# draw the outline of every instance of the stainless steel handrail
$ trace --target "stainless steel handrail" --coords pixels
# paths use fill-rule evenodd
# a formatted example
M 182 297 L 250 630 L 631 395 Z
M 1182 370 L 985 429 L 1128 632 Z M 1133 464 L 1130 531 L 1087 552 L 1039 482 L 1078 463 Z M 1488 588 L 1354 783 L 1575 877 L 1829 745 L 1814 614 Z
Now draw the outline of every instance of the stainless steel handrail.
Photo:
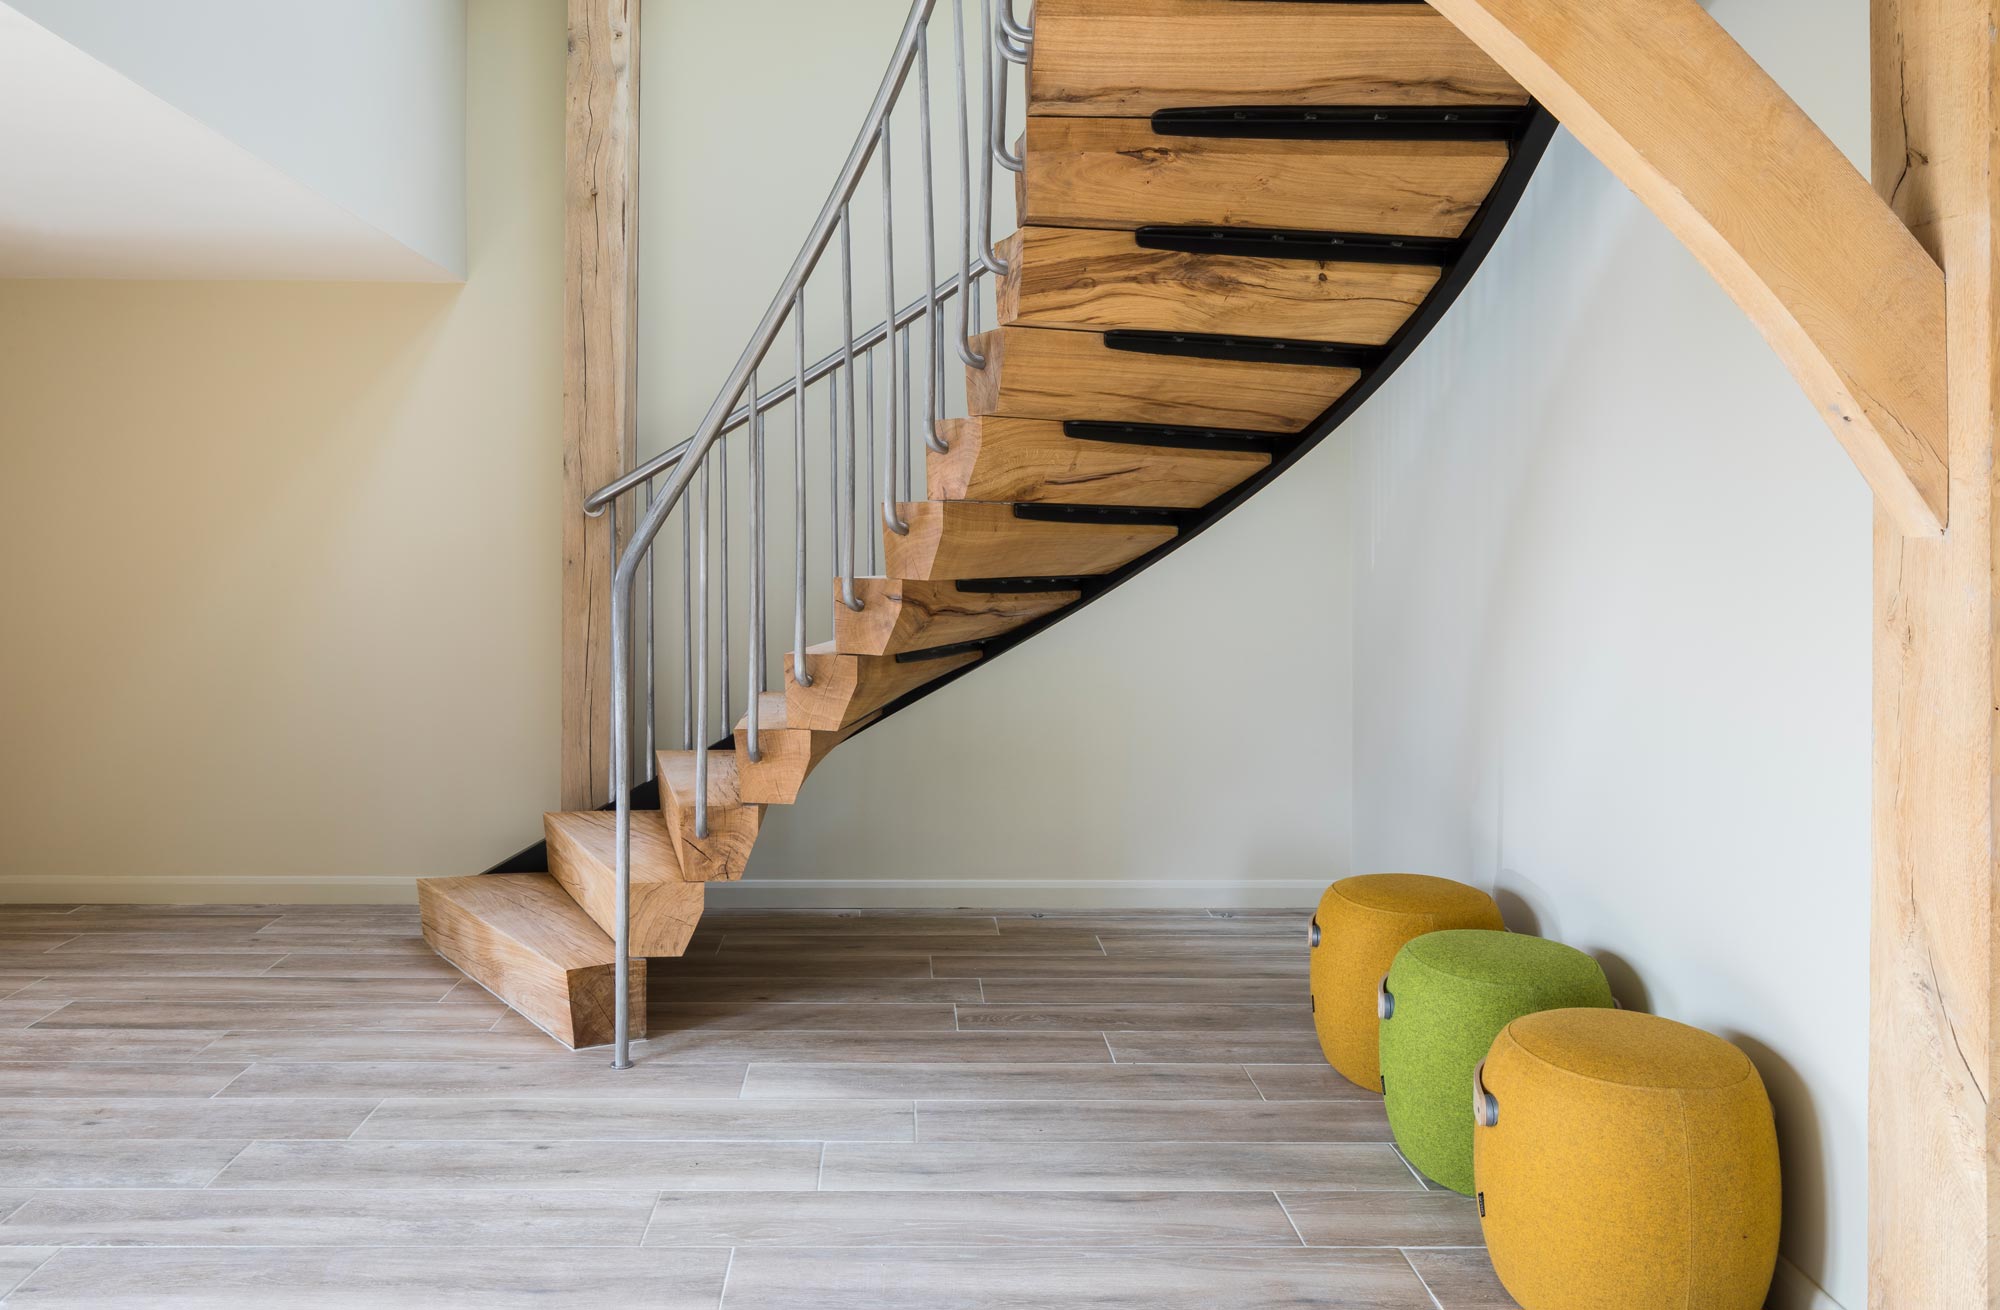
M 839 584 L 835 607 L 863 608 L 855 586 L 858 493 L 879 501 L 881 526 L 904 532 L 899 500 L 910 496 L 918 424 L 926 428 L 926 446 L 942 454 L 943 307 L 954 295 L 960 299 L 955 351 L 975 368 L 984 365 L 972 348 L 979 276 L 1008 272 L 992 249 L 993 168 L 1019 166 L 998 141 L 1004 133 L 1008 64 L 1023 61 L 1033 28 L 1014 19 L 1011 1 L 981 0 L 980 42 L 985 84 L 977 137 L 971 136 L 963 0 L 946 0 L 953 8 L 960 136 L 960 251 L 950 278 L 937 281 L 928 26 L 939 0 L 913 0 L 884 75 L 831 190 L 783 281 L 692 436 L 589 494 L 586 513 L 616 512 L 618 499 L 641 486 L 649 493 L 627 543 L 612 541 L 610 777 L 615 823 L 615 981 L 614 1068 L 630 1067 L 633 622 L 636 583 L 670 514 L 682 511 L 683 745 L 693 753 L 693 835 L 709 836 L 710 637 L 720 643 L 721 730 L 729 730 L 734 706 L 731 687 L 730 500 L 726 435 L 740 427 L 748 433 L 749 551 L 746 755 L 754 762 L 763 749 L 768 549 L 765 415 L 778 404 L 793 403 L 794 504 L 793 679 L 809 686 L 806 624 L 808 511 L 806 441 L 808 389 L 827 382 L 833 573 Z M 925 288 L 919 298 L 898 306 L 891 120 L 915 68 L 917 76 Z M 854 326 L 853 222 L 855 197 L 868 167 L 881 165 L 883 320 L 860 332 Z M 805 290 L 838 236 L 841 342 L 811 366 L 805 361 Z M 757 384 L 787 318 L 793 321 L 791 376 L 766 391 Z M 886 356 L 885 424 L 879 481 L 876 474 L 874 350 Z M 867 450 L 858 446 L 859 360 L 867 362 Z M 719 596 L 709 566 L 716 522 L 721 525 Z M 648 713 L 653 703 L 651 605 L 645 657 Z M 971 139 L 981 153 L 978 202 L 971 196 Z M 921 411 L 914 391 L 918 366 L 924 370 Z M 882 537 L 871 525 L 871 561 Z M 865 458 L 869 476 L 856 485 Z

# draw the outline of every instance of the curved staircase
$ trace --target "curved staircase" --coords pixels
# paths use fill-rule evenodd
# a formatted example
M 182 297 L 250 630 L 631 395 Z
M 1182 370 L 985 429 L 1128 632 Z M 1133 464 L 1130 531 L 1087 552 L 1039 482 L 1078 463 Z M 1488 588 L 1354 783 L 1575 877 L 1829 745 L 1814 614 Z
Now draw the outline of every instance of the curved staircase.
M 778 327 L 804 322 L 804 285 L 840 233 L 843 308 L 853 313 L 850 203 L 870 159 L 889 160 L 889 115 L 918 81 L 925 160 L 931 148 L 929 51 L 954 0 L 918 0 L 862 141 L 794 273 L 697 437 L 606 490 L 642 517 L 627 554 L 626 585 L 674 510 L 709 540 L 709 464 L 734 458 L 750 462 L 753 506 L 790 510 L 793 486 L 764 477 L 765 445 L 796 450 L 798 541 L 823 541 L 824 523 L 807 526 L 807 416 L 828 411 L 835 581 L 826 598 L 808 597 L 802 543 L 794 633 L 828 606 L 831 638 L 783 654 L 781 690 L 765 689 L 768 576 L 789 577 L 763 553 L 768 517 L 751 521 L 751 567 L 749 684 L 711 726 L 708 661 L 687 670 L 685 749 L 657 751 L 652 785 L 615 788 L 624 805 L 545 816 L 545 870 L 423 882 L 424 933 L 440 954 L 571 1046 L 614 1040 L 619 929 L 629 931 L 630 1036 L 644 1035 L 645 960 L 682 955 L 700 918 L 706 883 L 742 876 L 767 805 L 793 804 L 812 770 L 840 743 L 1073 612 L 1235 509 L 1341 423 L 1407 355 L 1461 290 L 1511 211 L 1554 126 L 1518 86 L 1428 5 L 1367 0 L 1040 0 L 1029 30 L 1003 8 L 968 45 L 988 70 L 975 158 L 961 165 L 963 265 L 901 313 L 812 366 Z M 1019 230 L 982 252 L 991 210 L 970 198 L 973 170 L 989 192 L 993 157 L 1017 173 Z M 668 648 L 712 649 L 707 551 Z M 1026 132 L 1007 150 L 999 133 L 1009 62 L 1025 62 Z M 877 515 L 872 358 L 886 346 L 890 401 Z M 856 525 L 881 518 L 880 576 L 857 576 Z M 929 362 L 919 408 L 906 362 L 898 446 L 896 341 Z M 965 359 L 964 417 L 947 417 L 942 356 Z M 862 355 L 871 359 L 865 468 L 853 417 Z M 977 333 L 976 281 L 993 272 L 995 327 Z M 914 428 L 924 429 L 923 500 L 909 499 Z M 629 918 L 619 903 L 620 823 L 628 825 Z M 724 567 L 722 648 L 728 668 L 730 576 Z M 756 390 L 758 368 L 793 380 L 770 394 Z

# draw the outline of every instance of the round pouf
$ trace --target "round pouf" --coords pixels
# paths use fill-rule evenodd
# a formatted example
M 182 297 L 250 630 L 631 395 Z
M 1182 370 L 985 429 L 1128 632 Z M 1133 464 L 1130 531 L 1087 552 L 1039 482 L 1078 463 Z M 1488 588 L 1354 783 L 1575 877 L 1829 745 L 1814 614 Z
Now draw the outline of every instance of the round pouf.
M 1500 929 L 1503 925 L 1496 903 L 1485 892 L 1447 879 L 1411 874 L 1378 874 L 1350 877 L 1334 883 L 1322 898 L 1311 924 L 1310 979 L 1315 1027 L 1324 1053 L 1330 1064 L 1348 1080 L 1371 1090 L 1380 1090 L 1376 986 L 1404 944 L 1416 937 L 1440 930 L 1462 928 Z
M 1661 1018 L 1612 1010 L 1566 1008 L 1519 1018 L 1503 1030 L 1474 1081 L 1475 1163 L 1484 1231 L 1496 1272 L 1515 1300 L 1540 1310 L 1756 1310 L 1765 1304 L 1779 1245 L 1780 1173 L 1771 1106 L 1758 1072 L 1741 1050 L 1711 1034 Z
M 1429 1178 L 1468 1196 L 1474 1192 L 1473 1120 L 1466 1094 L 1474 1070 L 1508 1022 L 1535 1012 L 1566 1007 L 1610 1008 L 1614 1003 L 1607 980 L 1596 960 L 1573 948 L 1534 936 L 1484 930 L 1451 930 L 1417 937 L 1402 948 L 1384 981 L 1380 1001 L 1380 1065 L 1388 1118 L 1395 1139 L 1410 1163 Z

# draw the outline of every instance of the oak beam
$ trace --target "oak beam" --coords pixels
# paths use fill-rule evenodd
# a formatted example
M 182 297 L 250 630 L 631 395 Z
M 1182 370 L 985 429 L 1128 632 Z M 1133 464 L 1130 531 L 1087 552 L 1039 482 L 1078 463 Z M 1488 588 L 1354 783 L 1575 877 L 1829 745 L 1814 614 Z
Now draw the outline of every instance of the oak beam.
M 1995 642 L 1994 433 L 2000 421 L 2000 329 L 1996 329 L 1995 0 L 1873 0 L 1874 183 L 1946 272 L 1947 360 L 1950 524 L 1941 539 L 1911 539 L 1884 507 L 1875 530 L 1874 852 L 1869 1091 L 1869 1306 L 1993 1310 L 2000 1305 L 2000 1132 L 1996 1132 L 1995 951 L 1995 706 L 2000 704 L 2000 656 Z
M 1540 101 L 1688 246 L 1769 340 L 1859 468 L 1884 508 L 1906 535 L 1936 536 L 1947 518 L 1944 278 L 1937 264 L 1832 142 L 1695 0 L 1434 0 L 1435 6 Z
M 561 691 L 561 809 L 589 810 L 609 799 L 607 775 L 610 714 L 609 609 L 611 518 L 585 518 L 583 498 L 636 463 L 636 407 L 638 54 L 640 0 L 569 0 L 565 167 L 562 654 Z

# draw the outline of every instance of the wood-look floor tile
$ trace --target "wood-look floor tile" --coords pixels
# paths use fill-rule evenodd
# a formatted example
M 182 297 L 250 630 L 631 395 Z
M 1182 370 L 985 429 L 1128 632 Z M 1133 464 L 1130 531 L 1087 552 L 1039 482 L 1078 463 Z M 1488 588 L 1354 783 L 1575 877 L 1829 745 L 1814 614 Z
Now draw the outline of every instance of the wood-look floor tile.
M 1367 1100 L 1379 1103 L 1382 1099 L 1379 1091 L 1363 1088 L 1349 1081 L 1322 1060 L 1312 1063 L 1267 1065 L 1254 1063 L 1246 1065 L 1246 1072 L 1266 1099 L 1273 1101 L 1341 1100 Z
M 1247 953 L 1239 957 L 1177 954 L 1124 955 L 1005 955 L 989 953 L 934 953 L 930 958 L 936 977 L 1035 978 L 1306 978 L 1306 965 L 1302 957 L 1296 964 L 1288 958 Z
M 1112 1099 L 1158 1101 L 1191 1100 L 1260 1100 L 1255 1087 L 1238 1065 L 986 1064 L 969 1065 L 907 1064 L 757 1064 L 751 1065 L 741 1093 L 744 1098 L 786 1097 L 859 1099 L 992 1100 L 1055 1099 L 1082 1100 Z
M 835 1247 L 1124 1246 L 1179 1244 L 1297 1247 L 1299 1238 L 1271 1193 L 1053 1192 L 809 1192 L 664 1196 L 656 1206 L 647 1245 Z
M 799 955 L 761 952 L 734 956 L 709 955 L 648 961 L 648 984 L 659 985 L 665 980 L 715 980 L 744 979 L 754 981 L 773 979 L 931 979 L 931 956 L 926 953 L 865 952 L 853 954 Z
M 712 1031 L 688 1031 L 648 1037 L 647 1050 L 657 1057 L 698 1062 L 811 1063 L 897 1062 L 902 1063 L 1109 1063 L 1112 1057 L 1101 1036 L 1090 1033 L 1048 1034 L 946 1031 L 931 1033 L 842 1032 L 815 1031 L 779 1033 Z
M 1309 1018 L 1292 1033 L 1242 1033 L 1158 1031 L 1118 1031 L 1105 1034 L 1118 1062 L 1147 1063 L 1240 1063 L 1247 1064 L 1324 1063 L 1324 1057 Z
M 1063 1310 L 1084 1305 L 1098 1310 L 1292 1310 L 1307 1306 L 1359 1310 L 1435 1310 L 1432 1301 L 1403 1258 L 1395 1252 L 1208 1248 L 1193 1245 L 1168 1249 L 1071 1251 L 1049 1250 L 921 1251 L 749 1247 L 737 1250 L 729 1274 L 725 1310 L 995 1310 Z
M 4 1218 L 33 1196 L 31 1191 L 0 1191 L 0 1220 Z
M 828 1190 L 1187 1190 L 1216 1191 L 1421 1190 L 1419 1184 L 1385 1143 L 1107 1143 L 1065 1142 L 1060 1151 L 1027 1152 L 1017 1143 L 917 1143 L 913 1145 L 833 1143 L 827 1149 L 821 1186 Z
M 1489 1258 L 1483 1249 L 1467 1250 L 1411 1250 L 1405 1253 L 1442 1310 L 1520 1310 L 1518 1303 L 1509 1295 L 1494 1272 Z
M 452 1247 L 587 1246 L 631 1247 L 639 1244 L 652 1208 L 653 1194 L 642 1191 L 386 1191 L 137 1190 L 43 1191 L 0 1224 L 0 1245 L 321 1246 L 379 1245 Z
M 438 978 L 458 981 L 465 975 L 434 954 L 426 952 L 321 952 L 298 950 L 280 957 L 269 971 L 274 976 L 353 978 L 362 977 Z
M 769 1003 L 978 1003 L 983 993 L 978 979 L 887 978 L 761 978 L 698 979 L 674 977 L 649 972 L 649 997 L 655 1002 L 692 1002 L 723 1001 Z
M 728 931 L 722 935 L 718 954 L 725 959 L 756 955 L 780 965 L 787 956 L 837 957 L 861 953 L 895 953 L 981 950 L 1004 954 L 1104 954 L 1093 932 L 1037 927 L 982 939 L 962 934 L 889 934 L 870 936 L 852 932 L 821 937 L 778 933 Z
M 212 1187 L 316 1190 L 386 1188 L 556 1190 L 812 1191 L 817 1185 L 822 1146 L 818 1141 L 510 1141 L 357 1141 L 333 1142 L 254 1142 L 225 1169 Z
M 212 913 L 185 914 L 166 907 L 102 907 L 65 913 L 26 911 L 0 906 L 0 933 L 166 932 L 186 934 L 185 941 L 199 941 L 204 934 L 218 933 L 251 934 L 277 921 L 277 914 L 240 914 L 222 910 Z
M 54 1013 L 65 1003 L 43 997 L 14 1000 L 0 1001 L 0 1030 L 17 1031 L 25 1029 Z
M 10 1310 L 412 1310 L 545 1310 L 550 1307 L 642 1307 L 646 1310 L 716 1310 L 730 1259 L 729 1251 L 534 1247 L 519 1250 L 370 1247 L 351 1249 L 156 1249 L 76 1248 L 60 1251 L 33 1274 L 7 1304 Z
M 78 934 L 48 948 L 49 953 L 60 956 L 75 954 L 176 954 L 188 951 L 223 954 L 275 954 L 290 948 L 262 941 L 250 932 L 232 929 L 198 931 L 180 930 L 151 932 L 97 931 Z
M 394 1061 L 262 1062 L 251 1065 L 220 1097 L 373 1097 L 377 1098 L 532 1097 L 654 1097 L 682 1100 L 735 1098 L 744 1083 L 747 1064 L 696 1064 L 637 1058 L 631 1070 L 613 1070 L 606 1059 L 589 1053 L 539 1061 L 409 1060 Z
M 51 1059 L 63 1060 L 134 1061 L 157 1060 L 181 1063 L 203 1053 L 222 1034 L 215 1031 L 185 1031 L 101 1030 L 83 1034 L 74 1031 L 32 1028 L 17 1030 L 0 1030 L 0 1062 L 14 1063 Z
M 455 1140 L 784 1140 L 906 1142 L 914 1140 L 914 1112 L 910 1101 L 737 1100 L 618 1099 L 600 1096 L 571 1098 L 387 1099 L 355 1134 L 356 1139 Z
M 268 930 L 251 938 L 265 949 L 278 949 L 293 953 L 320 954 L 358 954 L 369 955 L 392 954 L 419 957 L 435 953 L 419 933 L 357 931 L 348 933 L 314 932 L 284 932 Z
M 1032 931 L 1036 925 L 1093 933 L 1131 936 L 1152 935 L 1169 937 L 1200 936 L 1215 940 L 1262 938 L 1282 935 L 1304 942 L 1307 918 L 1301 917 L 1295 926 L 1273 921 L 1220 920 L 1198 915 L 1138 916 L 1112 911 L 1079 911 L 1069 914 L 1045 914 L 1037 918 L 999 917 L 999 932 L 1004 938 L 1018 931 Z
M 247 1144 L 247 1140 L 154 1139 L 100 1140 L 79 1139 L 0 1139 L 0 1188 L 198 1188 L 206 1185 Z M 0 1221 L 0 1243 L 14 1241 Z M 48 1238 L 47 1244 L 61 1245 L 66 1239 Z M 34 1205 L 32 1196 L 21 1209 Z
M 925 1142 L 1305 1142 L 1387 1142 L 1392 1139 L 1386 1115 L 1380 1103 L 1346 1102 L 1183 1101 L 1172 1103 L 1100 1100 L 1081 1104 L 1067 1100 L 987 1101 L 983 1102 L 918 1100 L 918 1140 Z
M 39 1023 L 43 1029 L 214 1029 L 234 1032 L 268 1030 L 319 1033 L 337 1030 L 411 1030 L 454 1029 L 484 1031 L 509 1011 L 502 1003 L 444 1005 L 390 1002 L 124 1001 L 73 1001 Z
M 723 908 L 710 908 L 703 916 L 703 930 L 718 932 L 764 932 L 826 936 L 849 933 L 867 936 L 956 934 L 994 936 L 1000 931 L 993 915 L 961 911 L 881 910 L 762 910 Z
M 1049 1031 L 1159 1030 L 1210 1031 L 1230 1033 L 1293 1032 L 1303 1023 L 1310 1029 L 1312 1012 L 1302 1000 L 1283 1004 L 1087 1005 L 971 1005 L 958 1007 L 958 1027 L 962 1030 Z
M 6 1299 L 10 1293 L 54 1255 L 58 1248 L 17 1247 L 13 1248 L 0 1248 L 0 1304 L 19 1305 Z
M 66 973 L 79 973 L 106 976 L 199 975 L 246 977 L 261 975 L 285 958 L 283 954 L 266 951 L 205 952 L 196 949 L 179 952 L 48 952 L 34 954 L 17 951 L 0 952 L 0 977 L 36 978 Z
M 1383 1193 L 1285 1192 L 1279 1196 L 1305 1242 L 1310 1246 L 1431 1247 L 1478 1247 L 1484 1240 L 1475 1201 L 1446 1191 Z
M 119 1097 L 206 1097 L 214 1095 L 245 1070 L 245 1063 L 138 1061 L 131 1062 L 31 1060 L 0 1063 L 0 1098 L 41 1097 L 90 1098 Z
M 955 1007 L 949 1004 L 819 1003 L 766 1003 L 737 1001 L 673 1002 L 652 1002 L 648 1008 L 648 1037 L 655 1038 L 670 1032 L 691 1030 L 792 1032 L 811 1030 L 887 1031 L 896 1032 L 952 1031 L 955 1026 Z
M 1092 1005 L 1267 1004 L 1305 1006 L 1310 1016 L 1309 991 L 1296 979 L 1069 978 L 1065 979 L 984 979 L 982 989 L 984 1003 L 1014 1005 Z
M 415 1060 L 428 1061 L 464 1059 L 485 1062 L 540 1061 L 608 1065 L 609 1047 L 571 1053 L 539 1030 L 490 1031 L 478 1032 L 445 1029 L 424 1031 L 407 1030 L 300 1032 L 281 1031 L 228 1033 L 218 1038 L 203 1054 L 220 1059 L 318 1062 Z
M 345 1139 L 379 1103 L 374 1099 L 279 1099 L 173 1097 L 158 1099 L 0 1099 L 0 1138 L 91 1139 L 130 1140 L 155 1139 Z
M 307 1002 L 318 1003 L 387 1002 L 424 1003 L 442 1000 L 458 985 L 442 979 L 220 978 L 193 976 L 96 978 L 68 975 L 34 981 L 0 1004 L 47 999 L 53 1008 L 77 1000 L 216 1001 Z M 492 995 L 474 987 L 479 999 L 492 1003 Z

